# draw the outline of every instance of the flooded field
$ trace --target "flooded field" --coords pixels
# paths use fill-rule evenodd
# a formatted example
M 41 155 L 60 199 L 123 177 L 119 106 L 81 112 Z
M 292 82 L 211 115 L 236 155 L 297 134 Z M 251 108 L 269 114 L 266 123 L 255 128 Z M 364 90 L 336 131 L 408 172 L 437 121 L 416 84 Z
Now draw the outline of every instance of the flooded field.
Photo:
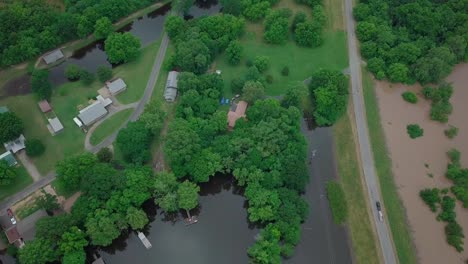
M 448 160 L 446 152 L 452 148 L 457 148 L 462 154 L 462 165 L 468 168 L 468 124 L 467 120 L 468 106 L 467 102 L 468 96 L 468 64 L 457 65 L 453 73 L 446 79 L 454 86 L 454 93 L 450 101 L 453 105 L 453 113 L 449 116 L 449 121 L 446 125 L 429 119 L 430 102 L 425 100 L 420 93 L 421 87 L 390 84 L 386 82 L 376 82 L 376 93 L 379 104 L 382 124 L 385 132 L 386 140 L 392 162 L 394 177 L 401 198 L 405 207 L 420 263 L 436 264 L 445 263 L 464 263 L 468 258 L 468 249 L 460 254 L 452 247 L 447 244 L 444 231 L 445 223 L 436 221 L 436 216 L 423 202 L 419 196 L 419 190 L 433 187 L 444 188 L 453 185 L 445 176 Z M 462 208 L 461 204 L 457 201 L 457 220 L 465 231 L 465 247 L 468 247 L 468 209 Z M 424 136 L 416 139 L 410 139 L 406 131 L 406 124 L 417 123 L 424 129 Z M 410 104 L 402 99 L 401 94 L 408 89 L 418 94 L 419 100 L 416 105 Z M 450 124 L 459 128 L 458 136 L 453 139 L 449 139 L 443 134 Z

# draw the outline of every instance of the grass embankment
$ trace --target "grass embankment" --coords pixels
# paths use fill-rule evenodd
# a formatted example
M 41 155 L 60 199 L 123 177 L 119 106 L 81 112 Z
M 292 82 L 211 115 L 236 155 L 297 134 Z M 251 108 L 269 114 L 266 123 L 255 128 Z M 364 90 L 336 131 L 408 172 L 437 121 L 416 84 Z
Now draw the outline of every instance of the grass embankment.
M 352 242 L 353 252 L 357 263 L 380 263 L 377 247 L 378 242 L 375 238 L 372 228 L 372 224 L 370 221 L 368 209 L 369 207 L 366 202 L 366 197 L 364 193 L 364 188 L 360 172 L 359 163 L 350 119 L 349 115 L 345 115 L 334 125 L 333 129 L 336 151 L 338 168 L 338 172 L 340 176 L 340 182 L 343 188 L 347 202 L 348 208 L 348 215 L 347 222 Z
M 4 199 L 13 194 L 21 190 L 32 183 L 33 181 L 26 170 L 25 167 L 21 166 L 15 169 L 17 173 L 17 177 L 13 180 L 11 184 L 3 186 L 0 186 L 0 201 L 4 200 Z
M 376 170 L 379 178 L 380 185 L 388 220 L 392 234 L 398 257 L 400 263 L 416 263 L 416 257 L 414 248 L 408 227 L 404 208 L 398 194 L 396 186 L 393 177 L 391 161 L 388 155 L 383 129 L 381 125 L 379 110 L 374 89 L 373 81 L 369 73 L 362 69 L 363 85 L 363 89 L 368 126 Z
M 347 201 L 341 184 L 336 181 L 330 181 L 326 183 L 326 188 L 327 196 L 332 211 L 334 222 L 337 224 L 342 224 L 346 222 L 348 214 Z
M 111 134 L 121 126 L 129 117 L 134 110 L 133 108 L 131 109 L 127 109 L 119 112 L 115 114 L 111 117 L 106 120 L 98 126 L 91 136 L 90 140 L 91 144 L 96 145 L 99 143 Z

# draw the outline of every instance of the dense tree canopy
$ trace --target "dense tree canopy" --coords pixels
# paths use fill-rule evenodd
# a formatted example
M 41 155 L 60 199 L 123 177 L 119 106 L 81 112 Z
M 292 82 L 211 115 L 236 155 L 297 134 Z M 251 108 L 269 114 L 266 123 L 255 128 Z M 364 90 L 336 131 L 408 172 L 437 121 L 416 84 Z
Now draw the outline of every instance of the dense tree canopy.
M 31 90 L 36 94 L 38 98 L 42 100 L 45 99 L 49 100 L 52 94 L 52 87 L 50 83 L 48 78 L 49 74 L 48 70 L 35 70 L 32 74 L 31 83 Z
M 392 81 L 397 82 L 411 83 L 417 81 L 423 83 L 438 82 L 447 76 L 456 62 L 467 60 L 467 31 L 468 18 L 466 14 L 468 10 L 466 4 L 461 0 L 442 2 L 427 0 L 418 0 L 409 2 L 393 0 L 370 0 L 358 3 L 354 9 L 354 15 L 358 22 L 356 31 L 359 39 L 362 43 L 361 48 L 361 54 L 369 61 L 368 66 L 371 66 L 370 60 L 374 59 L 373 67 L 367 68 L 379 78 L 386 77 Z M 378 58 L 380 67 L 375 67 Z
M 346 112 L 348 99 L 348 83 L 344 75 L 337 71 L 326 70 L 322 69 L 312 74 L 311 80 L 309 86 L 313 104 L 313 115 L 318 126 L 322 126 L 331 125 L 336 122 L 341 115 Z
M 75 156 L 69 157 L 57 163 L 56 169 L 57 173 L 57 179 L 62 185 L 65 189 L 71 191 L 75 191 L 79 188 L 81 181 L 91 170 L 97 162 L 96 156 L 90 153 L 86 153 Z
M 264 23 L 265 27 L 264 38 L 267 43 L 277 44 L 281 44 L 285 43 L 288 39 L 289 35 L 289 18 L 292 13 L 290 9 L 284 9 L 286 8 L 269 12 L 265 19 Z
M 131 162 L 137 164 L 142 164 L 150 159 L 150 153 L 148 147 L 152 138 L 151 131 L 147 127 L 142 121 L 137 121 L 135 122 L 130 122 L 126 128 L 120 130 L 117 136 L 116 143 L 122 152 L 123 156 L 126 161 Z
M 14 140 L 20 136 L 24 129 L 24 125 L 22 121 L 17 115 L 12 112 L 7 112 L 3 113 L 0 113 L 0 142 L 3 143 L 13 140 Z
M 106 17 L 102 17 L 96 21 L 94 32 L 95 37 L 98 39 L 104 39 L 111 34 L 114 30 L 112 23 L 110 19 Z
M 131 33 L 127 32 L 128 33 L 113 33 L 109 35 L 105 42 L 105 50 L 108 57 L 109 62 L 116 64 L 121 63 L 125 63 L 135 59 L 139 54 L 141 45 L 140 40 L 135 37 Z
M 11 167 L 6 161 L 2 160 L 0 162 L 0 186 L 5 185 L 10 185 L 17 175 L 16 171 L 15 171 L 14 167 Z

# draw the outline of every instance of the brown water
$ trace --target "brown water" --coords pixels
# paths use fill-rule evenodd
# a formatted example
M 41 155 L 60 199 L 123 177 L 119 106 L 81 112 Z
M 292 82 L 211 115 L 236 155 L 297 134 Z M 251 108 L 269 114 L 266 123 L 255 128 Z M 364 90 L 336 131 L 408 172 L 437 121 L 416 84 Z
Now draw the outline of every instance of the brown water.
M 444 124 L 429 119 L 430 102 L 425 100 L 420 93 L 421 86 L 391 85 L 385 82 L 376 82 L 376 93 L 379 103 L 382 125 L 384 129 L 396 184 L 401 198 L 405 207 L 420 263 L 464 263 L 468 256 L 468 249 L 460 253 L 446 243 L 444 229 L 445 223 L 436 221 L 436 214 L 432 213 L 419 196 L 419 191 L 425 188 L 437 187 L 442 188 L 453 185 L 444 175 L 448 161 L 446 152 L 452 148 L 456 148 L 462 152 L 462 166 L 468 166 L 468 124 L 467 119 L 468 105 L 466 101 L 468 97 L 468 63 L 457 66 L 447 80 L 453 83 L 454 91 L 451 101 L 453 105 L 453 113 L 450 115 L 448 124 Z M 458 201 L 456 210 L 457 220 L 465 231 L 465 248 L 468 248 L 468 210 L 461 207 Z M 424 129 L 424 136 L 416 139 L 410 139 L 406 131 L 406 124 L 417 123 Z M 405 102 L 401 97 L 401 93 L 408 90 L 418 93 L 419 101 L 416 105 Z M 448 128 L 449 123 L 459 128 L 458 136 L 451 140 L 444 135 L 444 129 Z M 433 178 L 429 177 L 429 173 L 433 173 Z

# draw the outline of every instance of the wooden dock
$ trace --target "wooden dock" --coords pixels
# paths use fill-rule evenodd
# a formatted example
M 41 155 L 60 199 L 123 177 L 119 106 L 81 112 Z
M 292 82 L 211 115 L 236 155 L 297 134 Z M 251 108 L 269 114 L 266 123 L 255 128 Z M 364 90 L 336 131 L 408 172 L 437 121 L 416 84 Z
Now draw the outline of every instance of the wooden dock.
M 146 237 L 142 232 L 138 232 L 138 236 L 141 241 L 146 248 L 147 249 L 153 248 L 152 247 L 152 245 Z

